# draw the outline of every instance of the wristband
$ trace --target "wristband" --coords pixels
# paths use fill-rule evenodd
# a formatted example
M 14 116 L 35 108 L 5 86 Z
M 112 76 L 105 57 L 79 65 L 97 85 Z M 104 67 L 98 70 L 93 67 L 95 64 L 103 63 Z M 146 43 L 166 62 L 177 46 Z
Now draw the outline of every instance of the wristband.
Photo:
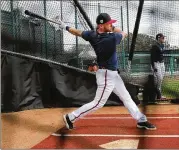
M 68 26 L 66 26 L 66 30 L 69 31 L 70 27 Z

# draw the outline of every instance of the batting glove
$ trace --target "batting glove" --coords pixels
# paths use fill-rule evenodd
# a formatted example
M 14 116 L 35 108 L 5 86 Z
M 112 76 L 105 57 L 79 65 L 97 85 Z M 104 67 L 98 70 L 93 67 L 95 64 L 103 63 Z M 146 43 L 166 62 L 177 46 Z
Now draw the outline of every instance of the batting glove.
M 59 16 L 57 16 L 53 19 L 58 22 L 59 26 L 59 28 L 66 30 L 67 29 L 67 25 L 62 21 L 61 21 Z

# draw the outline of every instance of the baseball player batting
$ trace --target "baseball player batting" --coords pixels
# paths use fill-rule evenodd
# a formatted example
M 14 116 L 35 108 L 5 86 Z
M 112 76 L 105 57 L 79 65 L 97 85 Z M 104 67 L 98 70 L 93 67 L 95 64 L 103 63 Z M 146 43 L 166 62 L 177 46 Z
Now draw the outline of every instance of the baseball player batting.
M 116 47 L 123 39 L 127 37 L 127 34 L 120 30 L 120 28 L 111 25 L 117 21 L 112 19 L 107 13 L 102 13 L 97 16 L 96 20 L 97 26 L 96 30 L 86 31 L 81 31 L 72 27 L 66 25 L 60 20 L 58 21 L 62 24 L 59 27 L 66 30 L 70 33 L 76 36 L 82 37 L 82 38 L 90 43 L 94 49 L 97 56 L 97 61 L 99 68 L 96 73 L 97 89 L 96 94 L 94 100 L 82 106 L 76 110 L 70 113 L 63 116 L 64 121 L 68 129 L 74 129 L 73 123 L 82 117 L 97 110 L 98 109 L 103 107 L 108 99 L 111 93 L 114 92 L 122 101 L 124 105 L 128 110 L 132 117 L 137 120 L 137 128 L 143 128 L 151 130 L 155 130 L 156 128 L 154 125 L 148 122 L 146 116 L 142 113 L 140 111 L 136 105 L 133 101 L 123 82 L 123 81 L 118 73 L 117 68 L 118 64 L 116 51 Z
M 160 99 L 164 98 L 166 97 L 162 96 L 161 91 L 161 87 L 165 72 L 165 68 L 163 55 L 164 51 L 164 45 L 163 43 L 165 42 L 165 38 L 164 38 L 165 36 L 161 33 L 160 33 L 156 35 L 156 43 L 152 46 L 151 51 L 151 63 L 152 69 L 154 73 L 154 80 L 156 88 L 157 99 Z

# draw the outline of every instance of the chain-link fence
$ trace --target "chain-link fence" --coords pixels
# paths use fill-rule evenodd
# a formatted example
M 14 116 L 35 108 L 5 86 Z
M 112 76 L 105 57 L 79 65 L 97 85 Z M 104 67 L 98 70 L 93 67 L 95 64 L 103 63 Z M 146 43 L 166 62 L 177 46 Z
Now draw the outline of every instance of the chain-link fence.
M 58 14 L 67 25 L 73 26 L 79 29 L 84 30 L 88 30 L 89 28 L 79 12 L 79 11 L 72 1 L 20 1 L 1 1 L 1 13 L 2 19 L 1 26 L 2 24 L 1 32 L 3 36 L 3 40 L 2 49 L 23 53 L 48 59 L 62 63 L 66 64 L 70 63 L 79 68 L 83 68 L 80 60 L 86 58 L 86 52 L 88 56 L 88 59 L 94 59 L 95 55 L 90 46 L 86 42 L 79 38 L 71 35 L 65 31 L 61 31 L 56 24 L 30 17 L 25 15 L 24 11 L 27 10 L 48 18 L 55 18 Z M 92 51 L 92 55 L 89 55 Z M 88 50 L 90 52 L 88 55 Z
M 26 54 L 65 64 L 86 70 L 89 63 L 93 62 L 96 58 L 95 53 L 89 43 L 78 37 L 76 37 L 67 32 L 59 29 L 57 24 L 52 23 L 27 16 L 23 11 L 27 10 L 51 19 L 58 15 L 67 25 L 75 27 L 81 30 L 90 30 L 89 26 L 73 0 L 66 0 L 52 1 L 54 0 L 35 1 L 3 0 L 1 3 L 1 23 L 2 45 L 2 49 Z M 166 74 L 172 76 L 179 74 L 179 1 L 144 1 L 144 4 L 136 42 L 134 55 L 131 68 L 132 73 L 139 76 L 142 74 L 151 72 L 150 61 L 150 55 L 149 51 L 151 46 L 155 41 L 155 35 L 160 32 L 161 32 L 167 36 L 167 40 L 165 44 L 165 49 L 168 51 L 164 55 L 166 67 Z M 126 0 L 122 1 L 109 1 L 93 0 L 89 1 L 79 0 L 80 4 L 88 16 L 94 27 L 96 27 L 96 17 L 99 13 L 104 12 L 109 13 L 111 17 L 118 20 L 114 25 L 119 27 L 130 35 L 117 47 L 117 49 L 119 64 L 118 68 L 122 69 L 126 69 L 132 38 L 132 34 L 134 29 L 139 3 L 139 1 L 130 1 Z M 176 87 L 179 84 L 175 83 Z
M 29 1 L 8 0 L 4 1 L 1 1 L 1 13 L 2 19 L 1 26 L 2 24 L 1 32 L 5 35 L 18 41 L 13 44 L 3 43 L 3 49 L 29 54 L 67 64 L 72 65 L 79 68 L 86 69 L 88 63 L 96 59 L 96 56 L 91 46 L 82 39 L 74 36 L 65 31 L 61 31 L 56 24 L 30 17 L 25 15 L 24 11 L 28 10 L 48 18 L 53 18 L 58 15 L 61 17 L 64 22 L 70 26 L 72 26 L 82 30 L 88 30 L 90 29 L 85 20 L 72 0 L 50 1 Z M 161 3 L 158 1 L 146 1 L 145 0 L 136 44 L 135 51 L 143 51 L 140 55 L 136 52 L 132 63 L 132 72 L 150 72 L 150 65 L 149 55 L 146 55 L 155 39 L 155 35 L 160 32 L 162 32 L 167 36 L 166 49 L 170 49 L 166 56 L 167 67 L 166 68 L 167 72 L 172 74 L 179 70 L 177 69 L 179 63 L 178 56 L 179 38 L 177 32 L 179 31 L 178 10 L 179 2 L 175 1 L 169 1 L 171 2 L 164 1 Z M 94 27 L 96 26 L 95 20 L 97 15 L 102 12 L 106 12 L 110 14 L 112 18 L 114 18 L 118 20 L 115 26 L 119 26 L 123 30 L 129 34 L 129 37 L 125 40 L 122 43 L 118 48 L 119 64 L 119 68 L 124 69 L 126 68 L 132 37 L 133 30 L 135 24 L 139 1 L 105 1 L 97 0 L 95 1 L 79 1 L 80 4 L 84 9 Z

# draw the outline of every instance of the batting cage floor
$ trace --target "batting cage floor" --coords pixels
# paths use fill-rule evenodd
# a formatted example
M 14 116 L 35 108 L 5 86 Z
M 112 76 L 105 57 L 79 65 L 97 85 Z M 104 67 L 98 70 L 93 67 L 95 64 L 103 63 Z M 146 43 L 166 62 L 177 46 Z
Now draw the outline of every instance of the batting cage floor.
M 139 106 L 140 110 L 146 114 L 149 120 L 157 126 L 157 130 L 153 131 L 148 131 L 136 128 L 136 121 L 132 119 L 127 110 L 123 106 L 119 106 L 104 107 L 76 122 L 75 124 L 76 128 L 73 130 L 69 131 L 64 128 L 64 124 L 62 119 L 62 115 L 72 111 L 77 108 L 59 108 L 41 109 L 21 111 L 22 112 L 3 113 L 1 114 L 2 124 L 2 132 L 1 149 L 28 149 L 30 148 L 35 149 L 46 148 L 50 149 L 61 148 L 81 149 L 100 148 L 111 149 L 118 148 L 116 149 L 129 148 L 131 149 L 136 148 L 141 149 L 145 148 L 149 149 L 166 148 L 173 149 L 171 148 L 179 149 L 179 105 L 174 105 L 170 104 L 166 105 L 161 105 L 157 105 Z M 124 147 L 127 145 L 129 147 Z

